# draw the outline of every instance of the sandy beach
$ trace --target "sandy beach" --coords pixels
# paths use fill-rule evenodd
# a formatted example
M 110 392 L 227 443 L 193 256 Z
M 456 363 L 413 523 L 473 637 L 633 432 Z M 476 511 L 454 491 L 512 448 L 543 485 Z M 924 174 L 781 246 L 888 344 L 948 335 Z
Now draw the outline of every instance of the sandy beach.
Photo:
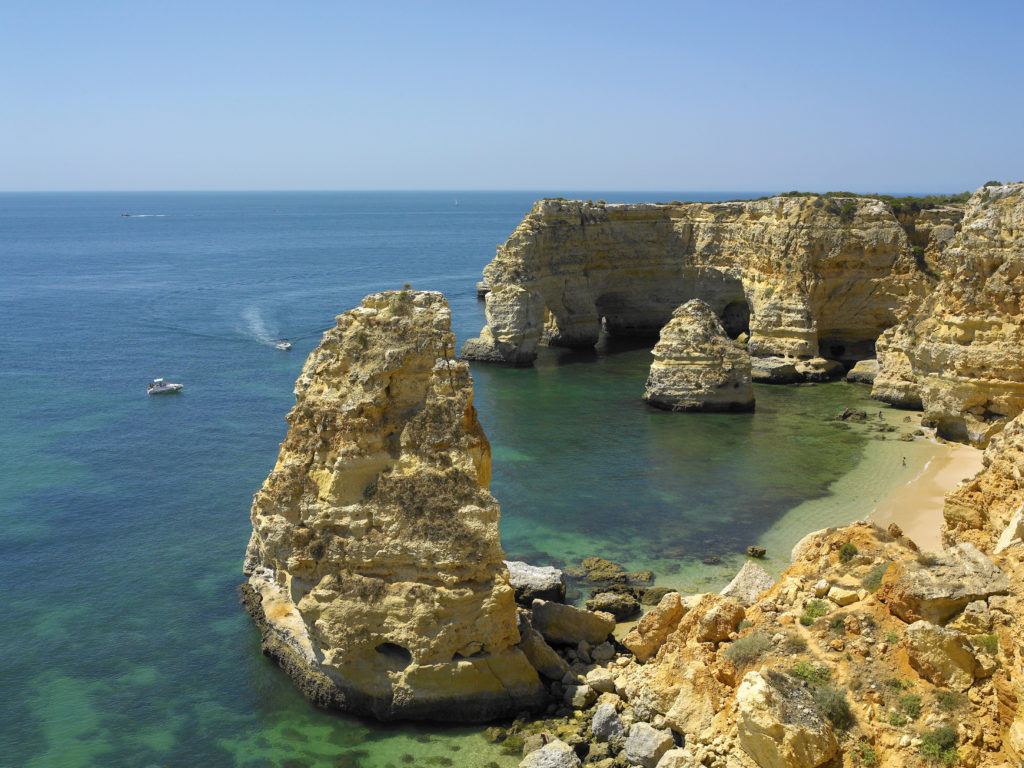
M 903 485 L 895 489 L 879 503 L 871 514 L 870 519 L 884 527 L 895 522 L 922 550 L 929 551 L 941 549 L 940 531 L 943 520 L 942 511 L 945 494 L 965 479 L 971 478 L 982 469 L 983 451 L 969 446 L 948 443 L 936 445 L 936 455 L 926 463 L 925 467 Z

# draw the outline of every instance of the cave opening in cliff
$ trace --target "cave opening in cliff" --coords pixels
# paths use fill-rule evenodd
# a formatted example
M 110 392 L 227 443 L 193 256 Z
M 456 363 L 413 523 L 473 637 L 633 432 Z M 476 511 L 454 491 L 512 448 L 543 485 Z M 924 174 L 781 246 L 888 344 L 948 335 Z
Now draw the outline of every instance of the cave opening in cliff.
M 404 669 L 412 663 L 412 656 L 409 650 L 402 646 L 391 642 L 383 642 L 376 646 L 376 651 L 389 668 L 400 670 Z
M 750 327 L 750 310 L 749 306 L 745 300 L 733 301 L 726 305 L 721 314 L 721 322 L 726 333 L 731 339 L 735 339 L 740 335 L 745 333 L 749 335 Z

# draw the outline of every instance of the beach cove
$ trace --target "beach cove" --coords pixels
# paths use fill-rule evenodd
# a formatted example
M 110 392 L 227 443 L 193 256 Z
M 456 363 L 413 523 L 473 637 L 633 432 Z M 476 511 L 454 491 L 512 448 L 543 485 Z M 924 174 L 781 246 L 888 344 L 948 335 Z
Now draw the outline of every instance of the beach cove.
M 11 761 L 36 766 L 239 765 L 368 766 L 519 764 L 483 739 L 483 730 L 385 726 L 316 710 L 300 696 L 283 673 L 260 653 L 257 633 L 237 602 L 251 496 L 273 465 L 300 364 L 335 316 L 375 290 L 404 283 L 442 290 L 451 301 L 454 329 L 460 340 L 479 330 L 483 313 L 472 286 L 495 243 L 512 231 L 537 194 L 461 195 L 456 214 L 449 195 L 204 195 L 8 195 L 5 216 L 10 277 L 0 296 L 13 325 L 3 344 L 9 365 L 1 374 L 10 406 L 1 441 L 13 469 L 2 478 L 4 536 L 0 546 L 13 575 L 8 620 L 0 631 L 3 674 L 14 694 L 0 704 Z M 502 541 L 510 557 L 566 562 L 593 554 L 657 573 L 657 584 L 717 591 L 732 577 L 750 543 L 768 543 L 770 568 L 783 563 L 793 542 L 812 529 L 861 517 L 871 510 L 835 485 L 880 449 L 926 446 L 883 441 L 829 425 L 828 418 L 848 407 L 879 410 L 861 385 L 757 387 L 756 414 L 682 416 L 652 411 L 640 401 L 650 350 L 635 344 L 588 353 L 546 349 L 532 370 L 472 365 L 479 416 L 493 448 L 493 492 L 502 506 Z M 185 392 L 164 399 L 146 398 L 145 381 L 160 375 L 185 383 Z M 805 525 L 792 510 L 817 498 L 824 512 Z M 291 354 L 272 348 L 276 337 L 293 340 Z M 857 510 L 835 509 L 836 499 L 853 500 Z M 124 210 L 162 215 L 121 218 Z

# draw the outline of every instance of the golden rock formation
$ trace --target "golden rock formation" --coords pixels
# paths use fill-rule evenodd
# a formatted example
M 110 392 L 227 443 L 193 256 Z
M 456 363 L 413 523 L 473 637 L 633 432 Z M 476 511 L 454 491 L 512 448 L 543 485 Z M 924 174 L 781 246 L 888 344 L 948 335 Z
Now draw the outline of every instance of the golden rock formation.
M 874 384 L 873 397 L 899 406 L 925 409 L 926 417 L 935 423 L 941 436 L 982 446 L 1024 407 L 1024 306 L 1024 184 L 984 187 L 971 197 L 958 234 L 930 252 L 939 281 L 935 290 L 900 324 L 885 332 L 876 344 L 880 368 Z
M 578 347 L 593 346 L 603 326 L 610 333 L 655 335 L 668 322 L 674 309 L 691 298 L 701 298 L 719 315 L 731 336 L 749 330 L 749 353 L 756 356 L 825 357 L 852 361 L 873 356 L 875 338 L 900 319 L 925 294 L 932 281 L 916 261 L 906 233 L 885 203 L 872 199 L 805 196 L 725 203 L 611 204 L 546 199 L 537 202 L 485 269 L 487 323 L 479 338 L 468 340 L 461 351 L 466 358 L 520 365 L 531 364 L 539 343 Z
M 518 646 L 517 613 L 498 535 L 499 505 L 489 492 L 490 449 L 472 404 L 472 384 L 467 365 L 455 359 L 448 304 L 439 292 L 391 291 L 368 296 L 360 306 L 341 315 L 307 360 L 295 386 L 296 404 L 288 416 L 289 430 L 275 466 L 254 499 L 251 514 L 253 531 L 246 555 L 244 601 L 263 632 L 264 650 L 280 662 L 308 697 L 320 705 L 378 717 L 478 721 L 511 715 L 537 705 L 544 695 L 539 678 Z

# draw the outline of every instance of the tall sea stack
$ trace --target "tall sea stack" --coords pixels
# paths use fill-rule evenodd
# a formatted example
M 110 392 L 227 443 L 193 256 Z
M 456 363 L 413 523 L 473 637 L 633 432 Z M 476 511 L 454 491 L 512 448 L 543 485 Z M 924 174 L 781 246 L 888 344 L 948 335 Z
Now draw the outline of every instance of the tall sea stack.
M 296 404 L 288 416 L 289 430 L 274 468 L 254 498 L 251 513 L 253 531 L 243 567 L 250 580 L 243 586 L 245 604 L 262 631 L 264 652 L 276 659 L 314 703 L 385 720 L 408 718 L 468 722 L 504 717 L 537 706 L 545 696 L 540 680 L 518 645 L 516 609 L 498 535 L 499 505 L 487 489 L 490 478 L 490 449 L 472 404 L 472 383 L 467 364 L 455 359 L 448 304 L 440 293 L 402 290 L 370 295 L 356 308 L 341 315 L 306 362 L 295 388 Z

